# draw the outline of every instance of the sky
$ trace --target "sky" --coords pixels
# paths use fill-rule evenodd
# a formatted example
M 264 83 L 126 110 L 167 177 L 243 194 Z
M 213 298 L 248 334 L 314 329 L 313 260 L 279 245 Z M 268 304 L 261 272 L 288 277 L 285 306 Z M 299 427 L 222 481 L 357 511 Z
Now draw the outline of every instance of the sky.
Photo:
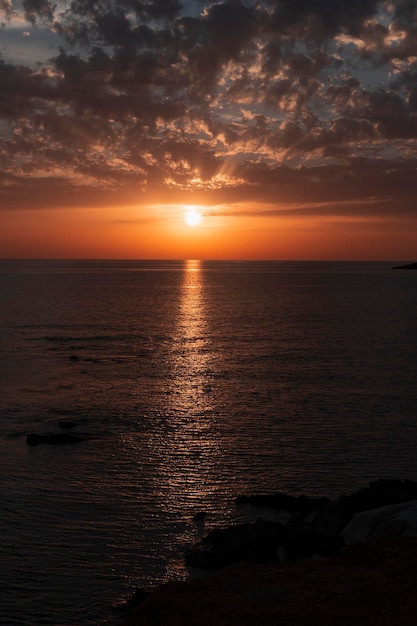
M 93 258 L 300 259 L 417 260 L 417 0 L 181 0 L 0 0 L 0 258 Z M 192 209 L 202 218 L 187 221 L 183 217 Z

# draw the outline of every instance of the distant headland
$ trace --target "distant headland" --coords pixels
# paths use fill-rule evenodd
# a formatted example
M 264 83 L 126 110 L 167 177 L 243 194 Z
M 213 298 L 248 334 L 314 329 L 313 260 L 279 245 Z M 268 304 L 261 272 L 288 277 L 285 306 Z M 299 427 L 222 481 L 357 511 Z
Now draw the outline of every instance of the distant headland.
M 403 265 L 401 266 L 397 266 L 392 269 L 416 269 L 417 271 L 417 263 L 412 263 L 410 264 Z

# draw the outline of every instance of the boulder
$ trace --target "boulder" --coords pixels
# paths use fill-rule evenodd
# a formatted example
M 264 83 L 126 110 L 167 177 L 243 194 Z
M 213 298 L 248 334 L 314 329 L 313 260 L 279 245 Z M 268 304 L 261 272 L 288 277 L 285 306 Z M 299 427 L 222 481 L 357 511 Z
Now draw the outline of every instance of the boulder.
M 236 504 L 241 505 L 249 504 L 253 506 L 271 508 L 277 510 L 284 510 L 295 513 L 300 513 L 305 515 L 318 510 L 323 506 L 331 501 L 327 498 L 323 497 L 294 496 L 280 492 L 272 494 L 247 496 L 245 495 L 238 496 L 236 499 Z
M 284 545 L 286 560 L 295 561 L 302 559 L 308 558 L 318 553 L 319 549 L 320 539 L 319 535 L 309 527 L 299 527 L 289 536 Z
M 259 520 L 257 522 L 228 527 L 224 529 L 216 529 L 203 538 L 200 542 L 187 550 L 185 554 L 185 560 L 188 565 L 205 569 L 217 569 L 241 560 L 253 562 L 274 562 L 278 561 L 277 550 L 284 542 L 286 535 L 286 527 L 279 523 Z
M 350 495 L 340 497 L 339 503 L 343 526 L 346 526 L 353 516 L 363 511 L 379 508 L 384 506 L 397 504 L 417 499 L 417 483 L 407 479 L 403 480 L 395 479 L 380 479 L 370 483 L 368 487 L 359 490 Z
M 316 553 L 325 556 L 333 555 L 337 553 L 342 544 L 341 532 L 343 525 L 339 502 L 330 502 L 321 508 L 311 522 L 311 530 L 317 534 L 318 538 Z
M 331 501 L 324 505 L 315 515 L 311 522 L 311 527 L 320 537 L 325 538 L 332 536 L 339 535 L 343 527 L 342 515 L 339 502 Z
M 205 569 L 218 569 L 238 561 L 261 562 L 296 561 L 316 555 L 328 556 L 337 554 L 344 542 L 349 544 L 364 540 L 371 534 L 417 534 L 417 483 L 410 480 L 381 479 L 352 494 L 335 500 L 322 497 L 293 496 L 279 492 L 271 495 L 239 496 L 236 503 L 270 508 L 288 512 L 289 519 L 284 524 L 260 519 L 256 523 L 239 525 L 213 531 L 194 546 L 187 550 L 185 558 L 187 564 Z M 376 522 L 374 509 L 388 511 L 387 517 Z M 416 501 L 416 511 L 412 510 L 409 501 Z M 391 517 L 397 511 L 402 513 L 397 517 Z
M 352 545 L 356 543 L 365 542 L 370 536 L 397 536 L 402 535 L 413 536 L 417 536 L 417 500 L 382 507 L 366 511 L 356 514 L 342 532 L 342 536 L 346 545 Z
M 311 518 L 310 516 L 304 518 L 298 514 L 293 515 L 287 527 L 288 533 L 287 538 L 284 544 L 285 560 L 295 561 L 317 555 L 328 556 L 337 553 L 342 544 L 341 534 L 342 526 L 340 512 L 340 508 L 336 502 L 328 502 Z

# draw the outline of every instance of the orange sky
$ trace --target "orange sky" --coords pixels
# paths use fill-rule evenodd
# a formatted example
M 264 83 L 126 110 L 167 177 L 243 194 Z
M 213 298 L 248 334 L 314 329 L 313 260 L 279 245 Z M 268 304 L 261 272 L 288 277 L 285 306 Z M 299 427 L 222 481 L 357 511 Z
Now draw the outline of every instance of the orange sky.
M 21 258 L 379 259 L 412 261 L 417 258 L 417 38 L 417 4 L 368 0 L 360 5 L 347 0 L 295 3 L 289 0 L 226 0 L 218 2 L 141 2 L 108 0 L 68 4 L 66 12 L 47 0 L 28 0 L 23 4 L 0 1 L 0 19 L 3 23 L 0 62 L 0 257 Z M 183 219 L 188 205 L 196 206 L 202 215 L 201 225 L 189 227 Z
M 318 259 L 407 260 L 416 256 L 416 233 L 411 229 L 407 230 L 401 223 L 346 218 L 320 217 L 260 217 L 228 214 L 229 206 L 224 207 L 224 217 L 219 206 L 213 216 L 209 208 L 197 206 L 203 217 L 200 226 L 189 227 L 184 220 L 186 208 L 181 205 L 165 207 L 126 207 L 83 209 L 76 208 L 8 211 L 3 214 L 3 225 L 0 237 L 3 258 L 150 258 L 167 259 L 171 258 L 222 259 Z M 156 216 L 152 219 L 146 218 L 151 213 Z

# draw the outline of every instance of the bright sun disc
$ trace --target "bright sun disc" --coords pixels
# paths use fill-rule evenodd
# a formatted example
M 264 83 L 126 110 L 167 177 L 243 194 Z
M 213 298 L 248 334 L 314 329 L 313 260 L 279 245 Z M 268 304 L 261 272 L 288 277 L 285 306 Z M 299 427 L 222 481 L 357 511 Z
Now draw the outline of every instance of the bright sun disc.
M 197 226 L 201 223 L 202 217 L 201 213 L 196 209 L 192 208 L 187 210 L 184 217 L 186 224 L 193 227 Z

